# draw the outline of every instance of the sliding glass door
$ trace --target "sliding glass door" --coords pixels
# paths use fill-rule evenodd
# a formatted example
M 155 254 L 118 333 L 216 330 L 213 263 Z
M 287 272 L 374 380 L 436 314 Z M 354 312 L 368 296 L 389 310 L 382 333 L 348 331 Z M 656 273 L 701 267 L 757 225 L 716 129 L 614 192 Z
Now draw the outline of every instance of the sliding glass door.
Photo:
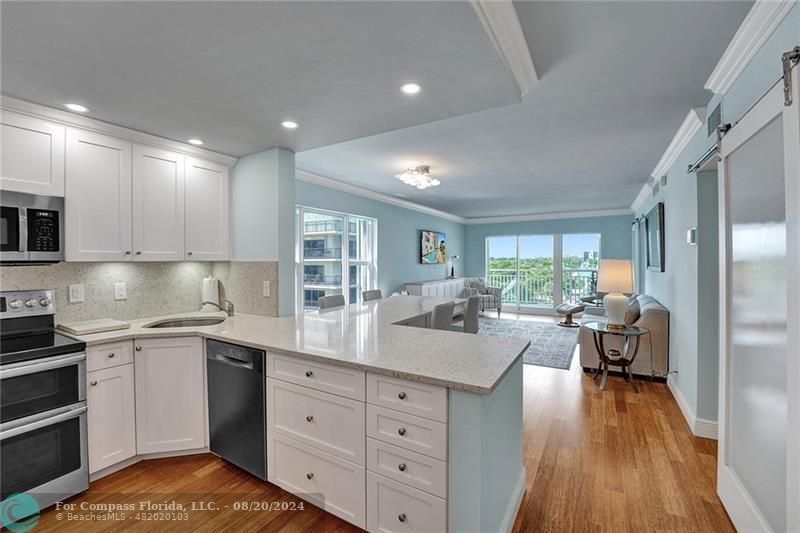
M 546 234 L 487 237 L 486 242 L 486 275 L 489 285 L 502 288 L 504 308 L 522 311 L 550 310 L 564 302 L 576 302 L 581 298 L 595 293 L 600 246 L 600 234 Z

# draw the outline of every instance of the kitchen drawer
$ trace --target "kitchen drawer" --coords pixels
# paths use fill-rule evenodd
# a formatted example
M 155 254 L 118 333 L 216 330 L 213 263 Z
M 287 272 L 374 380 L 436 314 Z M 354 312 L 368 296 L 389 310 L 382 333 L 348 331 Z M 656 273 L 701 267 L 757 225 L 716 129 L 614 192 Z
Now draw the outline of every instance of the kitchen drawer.
M 269 430 L 268 435 L 268 481 L 292 493 L 361 528 L 365 527 L 366 518 L 365 477 L 365 469 L 362 467 Z
M 420 383 L 378 374 L 367 373 L 367 402 L 392 409 L 446 423 L 448 418 L 447 388 Z
M 366 431 L 368 436 L 382 441 L 444 461 L 447 460 L 447 425 L 442 423 L 373 405 L 367 403 Z
M 365 458 L 365 404 L 360 402 L 308 388 L 268 378 L 267 383 L 268 398 L 267 403 L 268 414 L 267 418 L 270 429 L 363 466 Z
M 361 401 L 365 401 L 365 372 L 358 370 L 312 361 L 304 358 L 267 353 L 267 376 L 273 378 L 282 380 Z
M 445 499 L 447 492 L 447 463 L 442 461 L 383 442 L 368 437 L 367 442 L 367 457 L 366 464 L 368 470 Z
M 133 363 L 133 340 L 108 343 L 90 346 L 86 348 L 87 362 L 86 367 L 87 372 L 118 366 L 124 364 Z
M 380 532 L 447 532 L 447 505 L 445 500 L 410 487 L 401 484 L 371 472 L 367 472 L 367 530 L 373 533 Z

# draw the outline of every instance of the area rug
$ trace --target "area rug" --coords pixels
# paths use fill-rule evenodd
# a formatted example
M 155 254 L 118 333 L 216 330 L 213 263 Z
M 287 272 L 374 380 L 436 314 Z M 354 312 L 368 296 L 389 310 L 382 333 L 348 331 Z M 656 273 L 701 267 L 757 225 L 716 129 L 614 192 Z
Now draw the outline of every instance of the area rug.
M 569 369 L 578 340 L 578 328 L 564 328 L 552 323 L 492 318 L 481 316 L 479 320 L 479 334 L 492 336 L 530 340 L 531 344 L 523 357 L 524 363 L 562 369 Z

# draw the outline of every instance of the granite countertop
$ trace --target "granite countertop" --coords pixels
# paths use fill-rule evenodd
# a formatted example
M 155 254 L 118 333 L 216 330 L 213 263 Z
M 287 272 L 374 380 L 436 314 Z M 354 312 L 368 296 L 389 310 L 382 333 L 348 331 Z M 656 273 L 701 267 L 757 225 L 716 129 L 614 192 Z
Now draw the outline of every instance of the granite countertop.
M 170 328 L 145 328 L 150 324 L 166 318 L 192 316 L 226 316 L 219 312 L 208 313 L 194 312 L 131 321 L 131 327 L 123 330 L 76 336 L 90 345 L 135 338 L 190 336 L 196 335 L 288 355 L 297 355 L 354 368 L 481 394 L 489 394 L 529 346 L 530 341 L 435 330 L 396 324 L 429 314 L 434 305 L 454 300 L 450 298 L 410 296 L 401 296 L 286 317 L 270 317 L 242 314 L 230 317 L 220 324 L 211 326 Z

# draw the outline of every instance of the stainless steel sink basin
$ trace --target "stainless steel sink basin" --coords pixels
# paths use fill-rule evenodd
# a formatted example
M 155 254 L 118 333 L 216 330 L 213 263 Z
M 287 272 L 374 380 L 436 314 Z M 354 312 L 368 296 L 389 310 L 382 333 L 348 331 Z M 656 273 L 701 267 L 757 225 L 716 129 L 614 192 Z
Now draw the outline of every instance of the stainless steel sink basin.
M 189 317 L 187 318 L 182 318 L 166 319 L 143 326 L 145 328 L 169 328 L 192 327 L 216 325 L 221 323 L 227 318 L 223 317 Z

